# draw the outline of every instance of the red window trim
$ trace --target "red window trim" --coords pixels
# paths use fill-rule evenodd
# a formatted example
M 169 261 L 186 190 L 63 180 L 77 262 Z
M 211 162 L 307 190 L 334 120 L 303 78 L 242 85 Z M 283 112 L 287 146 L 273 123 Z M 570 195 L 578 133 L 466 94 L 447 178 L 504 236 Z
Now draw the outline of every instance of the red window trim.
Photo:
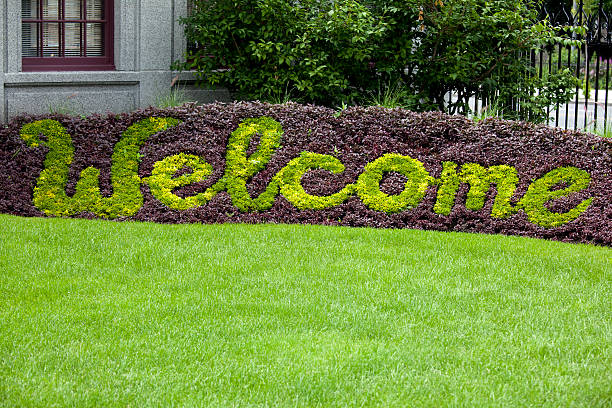
M 114 61 L 114 4 L 113 0 L 105 0 L 104 7 L 104 12 L 105 20 L 86 20 L 88 22 L 105 22 L 104 33 L 104 56 L 100 57 L 22 57 L 22 71 L 27 72 L 58 71 L 106 71 L 115 70 Z M 67 22 L 72 23 L 85 22 L 85 20 L 75 20 L 53 19 L 46 20 L 38 19 L 22 19 L 22 23 L 59 22 Z

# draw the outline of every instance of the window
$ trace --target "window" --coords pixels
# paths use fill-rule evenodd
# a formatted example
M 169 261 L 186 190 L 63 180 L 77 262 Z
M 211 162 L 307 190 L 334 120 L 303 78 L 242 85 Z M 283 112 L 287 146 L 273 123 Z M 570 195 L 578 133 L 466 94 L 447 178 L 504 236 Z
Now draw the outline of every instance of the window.
M 113 0 L 22 0 L 22 43 L 23 71 L 91 70 L 113 70 Z

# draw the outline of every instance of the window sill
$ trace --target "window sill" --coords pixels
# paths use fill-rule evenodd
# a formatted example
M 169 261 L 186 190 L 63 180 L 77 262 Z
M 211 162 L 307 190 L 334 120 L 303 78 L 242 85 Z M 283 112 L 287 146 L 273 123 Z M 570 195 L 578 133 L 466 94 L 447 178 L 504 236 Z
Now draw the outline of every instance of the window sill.
M 60 72 L 83 71 L 115 71 L 115 65 L 97 65 L 93 66 L 81 65 L 67 65 L 55 66 L 57 65 L 22 65 L 22 72 Z
M 136 83 L 140 81 L 140 73 L 132 71 L 46 71 L 44 72 L 30 72 L 8 73 L 4 74 L 4 82 L 5 86 L 35 85 L 72 84 L 97 84 L 102 82 L 112 84 Z
M 22 59 L 22 70 L 25 72 L 45 72 L 68 71 L 109 71 L 116 70 L 113 61 L 107 57 L 75 58 L 48 58 L 28 57 Z

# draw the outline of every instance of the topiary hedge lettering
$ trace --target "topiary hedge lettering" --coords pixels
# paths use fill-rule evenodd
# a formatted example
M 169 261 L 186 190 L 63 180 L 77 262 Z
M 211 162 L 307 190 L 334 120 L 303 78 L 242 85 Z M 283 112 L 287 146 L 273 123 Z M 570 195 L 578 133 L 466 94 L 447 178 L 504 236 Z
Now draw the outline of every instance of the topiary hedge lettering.
M 475 124 L 461 117 L 376 108 L 352 108 L 338 113 L 326 108 L 288 104 L 236 103 L 193 106 L 164 110 L 150 109 L 129 114 L 76 118 L 57 116 L 16 118 L 0 131 L 0 211 L 19 215 L 103 218 L 163 222 L 272 222 L 429 229 L 510 234 L 611 245 L 612 143 L 604 138 L 517 122 L 489 120 Z

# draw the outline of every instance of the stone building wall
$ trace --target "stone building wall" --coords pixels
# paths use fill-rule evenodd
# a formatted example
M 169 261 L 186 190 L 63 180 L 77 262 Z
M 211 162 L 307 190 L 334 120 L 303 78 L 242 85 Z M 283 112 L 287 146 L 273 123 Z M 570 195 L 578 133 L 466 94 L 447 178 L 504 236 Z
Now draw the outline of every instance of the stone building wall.
M 153 105 L 158 100 L 169 93 L 172 79 L 177 74 L 170 71 L 170 63 L 182 57 L 186 46 L 182 27 L 177 20 L 187 12 L 187 0 L 114 0 L 114 71 L 82 71 L 22 72 L 21 37 L 21 0 L 0 0 L 0 123 L 22 112 L 35 113 L 47 113 L 54 111 L 84 114 L 128 111 Z M 180 83 L 189 99 L 204 103 L 216 100 L 227 101 L 230 97 L 226 90 L 204 90 L 193 87 L 189 73 L 182 73 Z

